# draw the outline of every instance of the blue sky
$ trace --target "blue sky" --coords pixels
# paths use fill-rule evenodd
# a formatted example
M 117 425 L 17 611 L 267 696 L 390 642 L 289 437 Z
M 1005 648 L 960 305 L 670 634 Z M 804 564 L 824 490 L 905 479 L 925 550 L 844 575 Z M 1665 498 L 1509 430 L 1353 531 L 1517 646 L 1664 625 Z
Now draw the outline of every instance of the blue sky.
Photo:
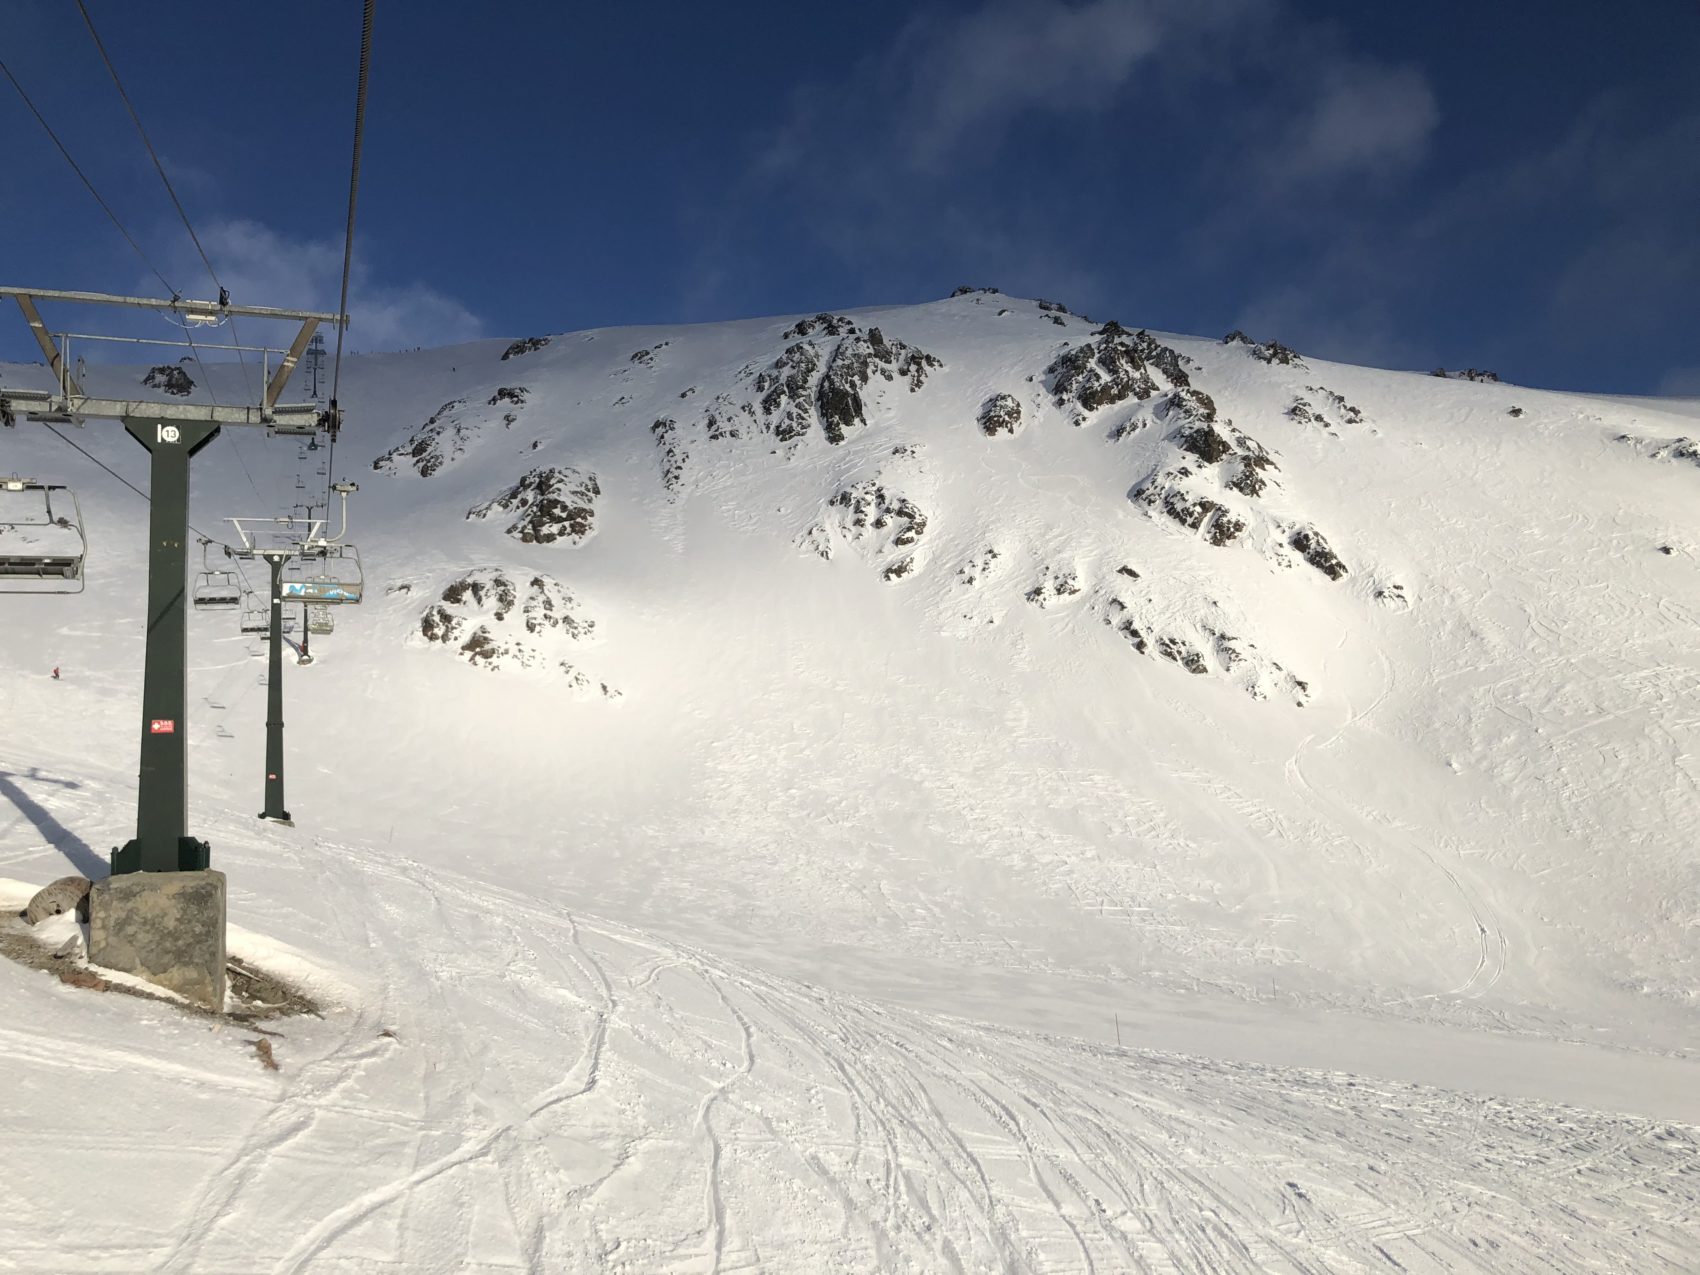
M 1531 385 L 1627 393 L 1700 392 L 1700 5 L 1671 0 L 1608 8 L 1579 0 L 1409 6 L 1234 0 L 975 0 L 963 3 L 510 5 L 379 0 L 350 344 L 386 348 L 613 324 L 694 321 L 932 299 L 965 282 L 1061 300 L 1098 318 L 1212 336 L 1237 326 L 1317 355 L 1398 367 L 1479 366 Z M 311 1 L 290 6 L 88 3 L 220 273 L 241 302 L 333 306 L 340 255 L 360 4 Z M 206 290 L 200 269 L 70 0 L 11 0 L 0 52 L 168 279 L 188 293 Z M 0 184 L 0 281 L 115 291 L 160 290 L 3 82 L 0 129 L 10 180 Z M 21 320 L 0 321 L 0 355 L 29 357 Z

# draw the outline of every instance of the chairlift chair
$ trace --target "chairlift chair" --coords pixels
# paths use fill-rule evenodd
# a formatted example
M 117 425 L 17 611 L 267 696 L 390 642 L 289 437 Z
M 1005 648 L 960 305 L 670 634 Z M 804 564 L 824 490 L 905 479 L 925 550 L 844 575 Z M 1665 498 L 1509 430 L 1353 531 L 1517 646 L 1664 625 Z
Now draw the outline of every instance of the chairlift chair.
M 235 571 L 214 569 L 209 559 L 210 539 L 203 538 L 201 542 L 203 550 L 203 571 L 197 574 L 191 592 L 191 604 L 197 610 L 224 610 L 235 609 L 243 604 L 243 587 Z
M 269 632 L 270 616 L 269 602 L 250 590 L 244 590 L 241 595 L 240 602 L 242 609 L 239 621 L 239 631 L 248 634 L 263 634 Z
M 0 478 L 0 593 L 74 594 L 83 592 L 87 537 L 75 491 L 65 486 L 13 476 Z
M 353 544 L 324 543 L 314 551 L 287 566 L 282 584 L 283 598 L 324 606 L 359 604 L 363 598 L 364 576 L 357 549 Z
M 240 633 L 261 635 L 270 633 L 270 603 L 268 598 L 249 589 L 243 591 L 241 597 L 242 610 L 239 620 Z M 286 614 L 282 617 L 282 632 L 289 635 L 295 631 L 296 624 L 293 616 Z

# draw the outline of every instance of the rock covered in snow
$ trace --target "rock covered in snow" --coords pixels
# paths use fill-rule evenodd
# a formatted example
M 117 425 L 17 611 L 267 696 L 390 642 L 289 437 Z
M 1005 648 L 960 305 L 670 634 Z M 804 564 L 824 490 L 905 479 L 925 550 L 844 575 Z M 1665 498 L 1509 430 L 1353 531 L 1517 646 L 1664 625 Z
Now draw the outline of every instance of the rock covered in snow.
M 195 387 L 195 382 L 181 366 L 176 364 L 165 364 L 152 367 L 142 379 L 142 385 L 174 396 L 185 397 L 191 394 Z
M 1304 558 L 1308 563 L 1333 580 L 1338 580 L 1348 574 L 1348 569 L 1321 534 L 1312 527 L 1297 527 L 1290 533 L 1289 542 Z
M 516 340 L 509 345 L 500 356 L 500 360 L 504 361 L 540 350 L 550 343 L 550 338 L 546 336 L 530 337 Z
M 978 421 L 981 432 L 990 438 L 1001 433 L 1013 435 L 1020 429 L 1022 422 L 1022 412 L 1020 402 L 1011 394 L 1000 392 L 987 399 L 980 408 Z
M 514 576 L 501 567 L 482 567 L 467 572 L 450 582 L 421 618 L 417 631 L 423 642 L 448 648 L 469 664 L 493 671 L 504 669 L 556 669 L 577 689 L 589 689 L 592 682 L 561 652 L 592 636 L 596 622 L 583 615 L 578 598 L 558 581 L 547 575 Z M 600 691 L 606 695 L 615 694 L 603 683 Z
M 1113 319 L 1091 334 L 1097 339 L 1062 352 L 1045 370 L 1055 406 L 1069 410 L 1075 425 L 1084 424 L 1093 414 L 1131 399 L 1143 402 L 1165 389 L 1190 386 L 1188 371 L 1191 361 L 1153 338 L 1145 329 L 1130 333 Z
M 501 494 L 468 510 L 467 519 L 481 519 L 512 513 L 519 515 L 503 531 L 523 543 L 549 544 L 564 539 L 576 545 L 594 534 L 595 504 L 602 492 L 595 475 L 570 467 L 550 467 L 534 468 Z

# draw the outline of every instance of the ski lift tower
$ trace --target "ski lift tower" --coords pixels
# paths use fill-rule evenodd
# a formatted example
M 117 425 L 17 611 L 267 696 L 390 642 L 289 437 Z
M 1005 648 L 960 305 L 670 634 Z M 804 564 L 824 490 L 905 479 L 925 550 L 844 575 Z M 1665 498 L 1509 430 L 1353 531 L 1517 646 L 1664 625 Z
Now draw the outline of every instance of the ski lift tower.
M 224 295 L 216 302 L 156 299 L 21 287 L 0 287 L 0 296 L 13 298 L 45 357 L 49 375 L 35 388 L 0 387 L 0 419 L 79 424 L 87 420 L 115 420 L 150 453 L 149 563 L 136 837 L 111 854 L 114 878 L 129 874 L 194 873 L 209 870 L 209 846 L 188 831 L 186 758 L 188 497 L 191 459 L 228 426 L 315 437 L 321 430 L 334 435 L 341 422 L 337 408 L 281 401 L 296 365 L 320 325 L 346 326 L 346 315 L 232 305 Z M 182 346 L 199 356 L 200 349 L 258 353 L 261 366 L 259 401 L 222 402 L 207 386 L 203 400 L 158 401 L 90 394 L 73 369 L 73 341 Z M 282 321 L 299 325 L 290 344 L 283 349 L 92 334 L 49 330 L 38 308 L 43 302 L 157 313 L 184 329 L 221 326 L 236 318 Z M 219 873 L 217 877 L 218 1003 L 223 1004 L 223 881 Z M 141 967 L 153 959 L 145 952 L 134 957 Z M 170 928 L 155 923 L 154 935 Z

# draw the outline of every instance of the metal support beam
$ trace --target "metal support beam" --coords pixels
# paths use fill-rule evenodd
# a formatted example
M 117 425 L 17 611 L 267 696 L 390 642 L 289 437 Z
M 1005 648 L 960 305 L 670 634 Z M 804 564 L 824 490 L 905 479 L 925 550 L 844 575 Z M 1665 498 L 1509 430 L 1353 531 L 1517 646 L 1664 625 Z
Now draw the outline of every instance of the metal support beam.
M 0 296 L 23 297 L 60 302 L 139 308 L 184 314 L 265 318 L 302 321 L 308 319 L 328 323 L 346 322 L 344 317 L 328 313 L 276 308 L 233 305 L 220 305 L 216 302 L 176 298 L 168 300 L 88 292 L 5 286 L 0 286 Z
M 220 433 L 217 423 L 168 424 L 162 420 L 124 420 L 125 429 L 150 452 L 149 572 L 136 837 L 111 855 L 113 873 L 199 871 L 209 867 L 209 846 L 187 834 L 187 555 L 190 460 Z
M 265 390 L 263 406 L 268 412 L 272 409 L 309 342 L 318 325 L 318 319 L 308 318 L 302 326 Z
M 321 412 L 316 403 L 279 405 L 268 408 L 261 405 L 159 402 L 148 400 L 96 399 L 76 393 L 67 396 L 52 392 L 5 388 L 0 395 L 12 413 L 30 419 L 62 420 L 71 417 L 98 419 L 142 417 L 173 422 L 210 422 L 223 425 L 264 426 L 284 431 L 293 426 L 310 433 Z
M 284 789 L 282 631 L 283 606 L 281 573 L 287 554 L 267 554 L 266 558 L 270 569 L 270 613 L 268 679 L 268 706 L 266 726 L 266 756 L 265 807 L 258 817 L 275 822 L 292 825 L 293 821 L 284 805 Z
M 62 385 L 72 394 L 81 395 L 81 388 L 65 366 L 63 355 L 41 317 L 29 294 L 14 293 L 14 298 L 44 355 L 53 374 L 55 383 Z

